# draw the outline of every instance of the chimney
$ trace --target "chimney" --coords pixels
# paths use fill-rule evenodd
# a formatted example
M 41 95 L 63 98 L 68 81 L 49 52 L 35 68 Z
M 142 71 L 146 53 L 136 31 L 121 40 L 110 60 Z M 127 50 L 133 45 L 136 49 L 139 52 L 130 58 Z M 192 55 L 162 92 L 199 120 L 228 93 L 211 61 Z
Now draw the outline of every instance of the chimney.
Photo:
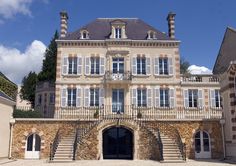
M 61 11 L 60 14 L 60 29 L 61 27 L 60 33 L 60 37 L 62 37 L 62 38 L 66 36 L 67 32 L 67 25 L 68 15 L 66 11 Z
M 169 12 L 168 17 L 167 15 L 168 26 L 169 32 L 169 36 L 171 39 L 175 39 L 175 18 L 176 14 L 172 12 Z

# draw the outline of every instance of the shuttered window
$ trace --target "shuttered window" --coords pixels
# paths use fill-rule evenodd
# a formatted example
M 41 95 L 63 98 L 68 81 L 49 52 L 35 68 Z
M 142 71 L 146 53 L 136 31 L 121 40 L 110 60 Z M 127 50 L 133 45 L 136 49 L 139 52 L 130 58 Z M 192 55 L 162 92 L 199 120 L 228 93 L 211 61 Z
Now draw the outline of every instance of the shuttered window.
M 168 58 L 159 58 L 159 74 L 162 75 L 168 75 L 169 74 L 168 63 Z
M 147 105 L 147 90 L 145 89 L 137 89 L 137 100 L 138 106 L 142 107 L 146 107 Z
M 90 106 L 99 106 L 99 88 L 90 88 Z
M 161 88 L 160 91 L 160 107 L 169 107 L 169 89 L 165 89 Z
M 67 100 L 67 106 L 70 106 L 75 107 L 76 105 L 76 88 L 68 88 L 67 91 L 68 96 L 66 97 L 68 97 Z
M 68 69 L 68 74 L 77 74 L 77 57 L 69 57 L 68 60 L 69 64 Z
M 198 90 L 188 90 L 188 106 L 191 107 L 198 107 Z

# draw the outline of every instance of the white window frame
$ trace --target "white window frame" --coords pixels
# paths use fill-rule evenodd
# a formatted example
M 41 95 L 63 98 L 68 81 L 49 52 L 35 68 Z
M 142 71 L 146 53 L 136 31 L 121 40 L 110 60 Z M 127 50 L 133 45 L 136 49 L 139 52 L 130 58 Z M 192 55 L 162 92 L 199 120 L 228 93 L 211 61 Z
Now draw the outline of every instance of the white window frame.
M 159 75 L 169 75 L 169 61 L 167 57 L 159 57 L 159 61 L 157 62 L 159 62 L 158 66 L 159 70 Z M 167 60 L 167 63 L 166 68 L 167 74 L 165 74 L 165 65 L 164 60 Z M 161 69 L 160 67 L 160 62 L 162 65 Z
M 115 27 L 115 38 L 117 39 L 121 39 L 122 37 L 122 28 L 118 27 Z
M 216 108 L 221 108 L 221 101 L 220 90 L 216 89 L 214 90 L 215 96 L 214 94 L 215 100 L 215 106 Z M 218 107 L 217 106 L 217 100 L 215 99 L 218 99 Z M 217 93 L 216 94 L 216 92 L 217 92 Z
M 99 96 L 100 98 L 99 88 L 90 88 L 89 97 L 89 105 L 93 107 L 98 107 L 99 106 Z M 93 104 L 91 104 L 91 97 L 93 94 Z M 96 90 L 97 92 L 98 90 L 97 94 L 98 92 L 98 99 L 96 100 Z M 98 102 L 98 103 L 96 106 L 96 102 L 97 100 Z M 92 91 L 93 89 L 93 93 L 92 95 Z
M 139 88 L 137 90 L 137 106 L 140 107 L 147 107 L 147 103 L 148 105 L 147 100 L 147 89 L 143 89 Z M 141 95 L 141 99 L 140 104 L 142 105 L 139 105 L 139 99 L 138 101 L 139 95 L 139 90 L 141 92 L 140 95 Z M 143 98 L 144 100 L 144 98 L 144 92 L 146 96 L 144 101 Z M 143 102 L 146 101 L 146 103 Z
M 160 95 L 160 107 L 170 107 L 170 97 L 169 92 L 170 90 L 166 88 L 160 88 L 159 93 L 160 93 L 159 97 Z M 165 97 L 166 99 L 166 93 L 163 93 L 163 106 L 161 106 L 161 100 L 162 102 L 161 95 L 161 90 L 162 92 L 167 91 L 168 101 L 167 102 L 169 103 L 166 103 Z
M 100 57 L 90 57 L 90 66 L 91 64 L 90 69 L 90 74 L 95 75 L 99 75 L 101 71 L 100 70 Z M 94 70 L 92 74 L 92 65 L 94 65 L 93 71 Z M 92 59 L 94 59 L 93 63 L 92 64 Z M 97 74 L 97 70 L 98 68 L 98 72 Z M 98 59 L 98 64 L 97 62 Z
M 137 57 L 136 59 L 137 63 L 136 61 L 137 68 L 135 69 L 137 69 L 136 73 L 138 74 L 136 75 L 147 75 L 146 66 L 147 65 L 146 62 L 146 57 Z M 140 66 L 140 73 L 138 73 L 138 69 L 139 71 L 138 66 Z M 138 59 L 140 59 L 140 65 L 138 65 Z M 143 63 L 145 63 L 144 67 L 143 68 Z M 144 74 L 143 72 L 144 70 Z
M 76 101 L 77 93 L 77 89 L 75 88 L 67 88 L 67 106 L 72 107 L 76 107 Z M 71 94 L 69 94 L 69 90 L 71 90 Z M 70 95 L 70 99 L 69 101 L 69 97 Z M 75 103 L 74 105 L 72 104 Z M 75 94 L 74 92 L 75 90 Z M 70 100 L 70 104 L 69 102 Z
M 78 64 L 77 60 L 78 62 L 78 57 L 68 57 L 68 74 L 71 75 L 76 75 L 78 71 L 77 72 L 78 68 L 78 66 L 77 62 Z M 71 65 L 72 65 L 71 69 L 72 73 L 70 73 L 70 59 L 71 61 Z M 72 72 L 76 71 L 75 72 L 75 73 Z
M 188 102 L 189 108 L 193 108 L 197 108 L 199 103 L 197 102 L 199 102 L 198 99 L 199 98 L 198 93 L 199 90 L 195 89 L 188 89 Z M 194 91 L 198 92 L 197 93 L 196 103 L 197 101 L 196 106 L 196 107 L 194 105 Z M 190 99 L 192 103 L 192 106 L 190 106 Z M 191 95 L 191 99 L 190 96 L 190 92 L 192 92 Z

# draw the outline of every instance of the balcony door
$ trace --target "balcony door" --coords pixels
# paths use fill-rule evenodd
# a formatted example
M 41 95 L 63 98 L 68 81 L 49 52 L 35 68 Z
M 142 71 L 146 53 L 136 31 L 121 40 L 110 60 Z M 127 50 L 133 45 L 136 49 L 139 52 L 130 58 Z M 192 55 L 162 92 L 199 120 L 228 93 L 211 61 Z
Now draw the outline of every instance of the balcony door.
M 32 135 L 28 136 L 26 144 L 25 155 L 25 159 L 39 159 L 40 155 L 41 143 L 41 139 L 39 135 L 35 134 L 30 134 Z
M 195 135 L 195 158 L 211 158 L 211 153 L 210 138 L 208 133 L 204 131 L 198 131 Z
M 111 70 L 113 70 L 113 74 L 123 74 L 124 72 L 124 58 L 113 58 L 113 66 L 112 64 L 113 69 Z
M 112 112 L 115 113 L 123 113 L 124 111 L 124 89 L 113 89 L 112 92 Z

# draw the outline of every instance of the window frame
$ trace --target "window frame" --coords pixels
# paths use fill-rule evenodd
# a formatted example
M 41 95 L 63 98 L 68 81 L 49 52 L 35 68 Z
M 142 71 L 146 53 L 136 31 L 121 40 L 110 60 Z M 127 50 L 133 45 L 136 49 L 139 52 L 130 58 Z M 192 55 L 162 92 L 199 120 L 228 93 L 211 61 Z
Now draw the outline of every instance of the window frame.
M 99 88 L 90 88 L 89 99 L 90 99 L 89 102 L 90 100 L 89 105 L 92 107 L 98 107 L 99 105 Z
M 199 98 L 198 94 L 198 90 L 196 89 L 188 89 L 188 103 L 190 108 L 197 108 L 198 106 L 198 96 Z
M 168 58 L 167 57 L 161 58 L 163 57 L 159 57 L 159 65 L 158 63 L 159 71 L 159 75 L 169 75 L 169 65 Z
M 115 38 L 117 39 L 121 39 L 122 37 L 122 28 L 118 27 L 115 27 Z
M 136 60 L 137 65 L 136 63 L 137 66 L 137 75 L 146 75 L 147 74 L 146 67 L 146 57 L 137 57 Z
M 140 107 L 147 107 L 147 89 L 143 89 L 139 88 L 137 90 L 137 106 Z
M 161 88 L 159 89 L 160 97 L 160 107 L 170 107 L 170 100 L 169 89 L 165 88 Z
M 76 99 L 77 89 L 75 88 L 68 88 L 67 91 L 67 106 L 70 107 L 76 107 Z
M 93 75 L 99 75 L 100 73 L 100 58 L 98 57 L 90 57 L 90 66 L 91 64 L 90 69 L 90 74 Z
M 76 75 L 77 74 L 78 64 L 77 65 L 78 58 L 76 57 L 68 57 L 68 74 L 71 75 Z

